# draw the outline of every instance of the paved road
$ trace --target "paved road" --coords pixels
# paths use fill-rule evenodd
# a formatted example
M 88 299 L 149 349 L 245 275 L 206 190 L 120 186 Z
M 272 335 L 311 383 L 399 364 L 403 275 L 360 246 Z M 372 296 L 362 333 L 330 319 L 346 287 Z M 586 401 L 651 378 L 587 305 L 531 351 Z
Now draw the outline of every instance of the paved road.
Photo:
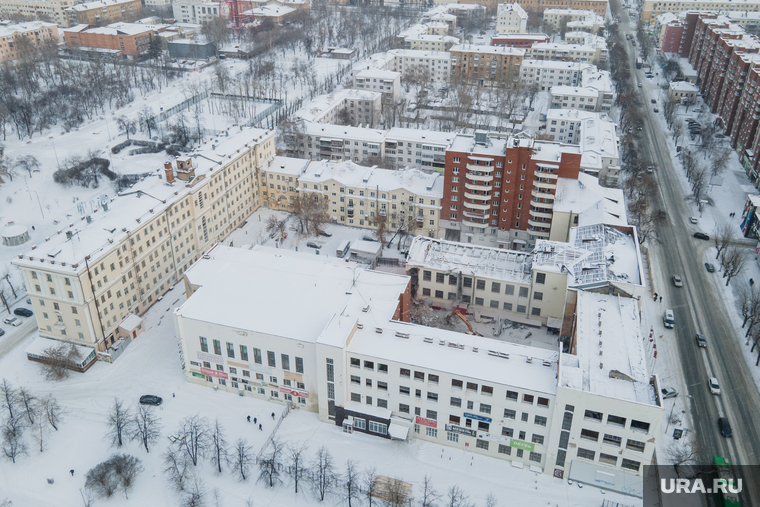
M 646 112 L 644 126 L 645 142 L 651 149 L 646 150 L 659 168 L 657 175 L 660 191 L 654 206 L 667 212 L 667 222 L 659 232 L 662 243 L 655 247 L 658 266 L 652 268 L 660 271 L 661 285 L 655 289 L 665 295 L 675 313 L 676 327 L 665 339 L 675 336 L 679 356 L 689 392 L 694 442 L 703 456 L 723 455 L 738 464 L 760 464 L 760 394 L 742 354 L 741 346 L 726 314 L 737 311 L 727 306 L 718 294 L 718 284 L 724 283 L 719 273 L 707 274 L 702 261 L 704 252 L 711 244 L 693 238 L 687 223 L 692 207 L 688 197 L 683 192 L 666 144 L 668 133 L 663 132 L 656 120 L 648 92 L 643 87 L 644 93 L 643 101 Z M 760 485 L 758 480 L 746 485 L 742 505 L 760 505 Z M 635 84 L 647 81 L 642 72 L 635 69 L 635 60 L 638 50 L 628 45 L 629 63 Z M 734 435 L 731 439 L 721 437 L 717 427 L 717 419 L 724 415 L 730 420 Z M 707 379 L 714 376 L 720 381 L 722 396 L 711 395 L 707 386 Z M 699 331 L 708 338 L 708 346 L 705 350 L 696 346 L 695 335 Z M 680 274 L 684 280 L 684 289 L 675 288 L 670 281 L 672 274 Z M 627 17 L 624 13 L 621 34 L 634 33 L 626 26 Z M 744 283 L 742 279 L 731 283 Z

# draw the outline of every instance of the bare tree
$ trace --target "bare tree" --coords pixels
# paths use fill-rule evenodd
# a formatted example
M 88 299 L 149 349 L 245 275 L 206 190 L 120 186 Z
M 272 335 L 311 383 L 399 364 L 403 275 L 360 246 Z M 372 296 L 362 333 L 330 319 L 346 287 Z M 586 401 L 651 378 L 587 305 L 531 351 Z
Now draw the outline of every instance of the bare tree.
M 71 370 L 75 368 L 81 357 L 81 355 L 76 347 L 73 343 L 65 343 L 61 342 L 50 346 L 44 349 L 40 357 L 40 361 L 46 379 L 56 381 L 67 378 Z
M 293 227 L 299 234 L 307 237 L 312 236 L 316 236 L 321 232 L 325 230 L 326 225 L 330 222 L 330 218 L 327 208 L 327 202 L 320 199 L 320 195 L 316 193 L 300 192 L 293 203 L 293 211 L 296 222 Z
M 266 221 L 266 232 L 272 237 L 278 239 L 282 239 L 286 231 L 287 225 L 287 219 L 279 220 L 276 215 L 270 215 Z
M 160 435 L 161 431 L 161 427 L 160 422 L 151 409 L 143 405 L 139 405 L 134 418 L 134 423 L 130 437 L 133 440 L 139 441 L 144 447 L 149 454 L 149 447 L 155 443 Z
M 411 499 L 411 492 L 407 484 L 399 479 L 393 478 L 386 478 L 388 479 L 382 482 L 380 494 L 384 499 L 386 504 L 393 507 L 401 507 L 407 505 Z
M 312 479 L 312 486 L 316 493 L 320 501 L 324 501 L 325 499 L 333 490 L 337 481 L 337 476 L 333 459 L 328 449 L 324 445 L 318 449 L 317 454 L 311 465 Z
M 129 436 L 134 430 L 133 426 L 135 421 L 130 410 L 124 406 L 122 401 L 116 398 L 108 415 L 106 439 L 108 440 L 110 446 L 115 447 L 121 447 Z
M 377 227 L 375 231 L 375 237 L 383 246 L 387 240 L 390 233 L 388 224 L 387 213 L 388 212 L 384 209 L 376 211 L 378 214 L 376 219 L 377 221 Z
M 422 494 L 420 500 L 420 507 L 435 507 L 436 503 L 440 500 L 440 494 L 433 488 L 432 483 L 432 479 L 427 473 L 424 477 L 422 484 Z
M 495 495 L 493 493 L 489 493 L 486 499 L 486 502 L 485 507 L 498 507 L 498 502 Z
M 707 187 L 707 170 L 700 166 L 697 166 L 694 170 L 692 176 L 691 183 L 693 194 L 694 200 L 698 203 L 702 200 L 705 195 Z
M 125 134 L 129 141 L 130 135 L 136 132 L 137 123 L 135 120 L 124 115 L 120 115 L 116 120 L 117 127 L 120 134 Z
M 27 172 L 30 178 L 32 177 L 32 173 L 40 169 L 41 165 L 37 158 L 32 155 L 26 155 L 18 158 L 15 162 L 16 165 L 19 169 Z
M 190 475 L 188 487 L 186 489 L 186 494 L 182 499 L 181 507 L 205 507 L 206 503 L 206 499 L 205 486 L 199 474 L 194 470 Z
M 211 443 L 209 425 L 207 419 L 196 415 L 184 418 L 180 423 L 180 427 L 177 432 L 169 437 L 169 440 L 179 449 L 185 450 L 190 458 L 194 466 L 197 466 L 199 459 L 205 457 L 210 448 Z
M 723 254 L 721 257 L 721 266 L 724 272 L 723 276 L 727 279 L 726 286 L 728 286 L 732 278 L 742 272 L 745 266 L 747 257 L 746 255 L 746 251 L 737 247 L 729 247 Z
M 102 462 L 91 469 L 87 472 L 85 486 L 94 492 L 99 496 L 109 498 L 115 493 L 119 485 L 118 479 L 114 474 L 108 462 Z
M 721 254 L 731 243 L 734 239 L 734 230 L 732 224 L 716 224 L 713 234 L 714 234 L 713 240 L 716 250 L 717 248 L 716 260 L 720 258 Z
M 37 407 L 37 399 L 23 386 L 18 389 L 18 395 L 20 403 L 28 420 L 30 425 L 33 425 L 38 412 Z
M 127 499 L 129 490 L 133 487 L 135 479 L 144 469 L 139 459 L 130 455 L 119 454 L 114 456 L 109 460 L 112 465 L 113 472 Z
M 469 497 L 464 492 L 458 485 L 454 485 L 449 488 L 446 500 L 446 507 L 474 507 L 474 504 L 469 501 Z
M 289 445 L 286 451 L 288 468 L 289 474 L 293 481 L 295 490 L 295 493 L 298 493 L 299 484 L 307 470 L 305 463 L 306 459 L 305 454 L 308 448 L 308 444 L 301 442 Z
M 243 438 L 239 438 L 236 442 L 234 449 L 233 463 L 234 467 L 239 475 L 241 480 L 246 481 L 251 467 L 255 461 L 252 449 L 247 440 Z
M 2 427 L 2 448 L 4 455 L 14 463 L 19 456 L 27 454 L 27 449 L 23 439 L 22 431 L 23 427 L 20 417 L 14 417 L 8 416 Z
M 719 176 L 726 168 L 731 158 L 732 152 L 730 148 L 724 146 L 713 150 L 710 156 L 710 168 L 712 176 Z
M 39 413 L 37 413 L 34 422 L 32 426 L 34 432 L 34 436 L 35 440 L 39 443 L 39 451 L 44 453 L 44 444 L 46 440 L 48 431 L 48 423 L 46 419 Z M 37 410 L 39 411 L 39 406 Z
M 259 468 L 260 472 L 259 477 L 259 481 L 263 481 L 270 487 L 274 487 L 275 482 L 281 482 L 280 477 L 279 478 L 285 448 L 284 444 L 278 440 L 273 439 L 270 445 L 271 451 L 259 459 Z
M 0 383 L 0 402 L 7 412 L 10 418 L 14 418 L 21 402 L 20 397 L 18 392 L 7 379 L 3 378 L 2 383 Z
M 58 403 L 56 398 L 52 394 L 48 394 L 48 396 L 42 400 L 42 405 L 44 414 L 49 424 L 58 432 L 58 427 L 61 423 L 63 419 L 64 411 Z
M 141 131 L 146 130 L 149 138 L 152 138 L 152 131 L 157 128 L 156 122 L 154 116 L 153 110 L 149 106 L 145 105 L 138 113 L 138 124 Z
M 372 507 L 374 499 L 378 492 L 378 483 L 376 469 L 374 466 L 369 468 L 364 471 L 362 479 L 363 485 L 363 489 L 367 497 L 368 507 Z
M 691 466 L 696 464 L 696 455 L 691 444 L 687 442 L 682 443 L 676 442 L 672 442 L 666 449 L 665 454 L 665 458 L 669 463 L 673 465 L 675 473 L 679 477 L 693 477 Z
M 186 452 L 179 450 L 170 448 L 163 454 L 164 472 L 167 476 L 172 487 L 178 492 L 184 491 L 192 469 L 192 464 Z
M 225 437 L 224 429 L 220 424 L 217 418 L 211 431 L 210 441 L 211 439 L 211 451 L 212 455 L 211 458 L 212 462 L 220 474 L 222 471 L 222 464 L 228 462 L 228 444 Z
M 352 507 L 358 504 L 360 499 L 360 484 L 361 478 L 356 461 L 348 460 L 346 464 L 345 472 L 342 477 L 343 495 L 343 501 L 348 504 L 348 507 Z

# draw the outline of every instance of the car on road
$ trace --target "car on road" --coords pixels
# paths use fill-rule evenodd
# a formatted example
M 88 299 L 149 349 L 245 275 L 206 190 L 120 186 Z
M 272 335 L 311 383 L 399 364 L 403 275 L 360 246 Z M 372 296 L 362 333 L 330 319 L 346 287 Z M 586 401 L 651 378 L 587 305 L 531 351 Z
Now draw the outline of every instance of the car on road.
M 30 310 L 26 308 L 17 308 L 14 310 L 14 314 L 18 316 L 29 317 L 33 316 L 33 312 Z
M 655 113 L 659 113 L 659 110 L 656 106 L 654 109 L 653 107 L 653 112 Z
M 732 437 L 732 430 L 729 422 L 727 418 L 723 417 L 718 419 L 718 426 L 722 437 L 728 438 Z
M 643 127 L 642 126 L 638 126 L 636 127 L 637 131 L 642 131 L 643 129 Z
M 674 325 L 674 314 L 672 310 L 673 309 L 666 309 L 666 310 L 663 317 L 663 323 L 665 328 L 669 329 L 673 329 Z
M 713 273 L 715 270 L 715 268 L 713 264 L 709 263 L 705 263 L 705 267 L 708 272 Z
M 696 218 L 694 217 L 689 217 L 688 220 L 691 224 L 697 224 L 698 222 Z
M 654 104 L 656 104 L 656 99 L 651 99 L 651 103 Z
M 710 390 L 711 393 L 715 395 L 720 395 L 721 393 L 720 387 L 717 379 L 713 377 L 708 379 L 708 383 Z
M 698 233 L 694 233 L 693 237 L 697 239 L 705 240 L 709 240 L 710 239 L 709 235 L 706 234 L 701 232 L 696 232 Z
M 322 245 L 314 242 L 309 241 L 311 242 L 307 242 L 307 247 L 317 249 L 321 249 Z
M 0 329 L 0 337 L 2 337 L 5 333 L 6 332 L 2 329 Z
M 162 398 L 154 395 L 142 395 L 139 401 L 140 404 L 147 405 L 159 406 L 162 402 Z
M 707 346 L 706 338 L 701 334 L 696 334 L 695 336 L 698 347 L 706 348 Z
M 642 86 L 642 83 L 638 83 L 637 87 L 638 86 L 640 88 L 642 88 L 643 84 Z
M 661 391 L 664 399 L 674 398 L 678 396 L 678 392 L 673 388 L 663 388 Z
M 16 327 L 20 326 L 22 322 L 21 320 L 15 317 L 8 317 L 3 320 L 3 323 L 11 326 Z
M 673 275 L 672 278 L 672 282 L 675 287 L 679 288 L 683 287 L 683 282 L 680 276 L 676 275 Z

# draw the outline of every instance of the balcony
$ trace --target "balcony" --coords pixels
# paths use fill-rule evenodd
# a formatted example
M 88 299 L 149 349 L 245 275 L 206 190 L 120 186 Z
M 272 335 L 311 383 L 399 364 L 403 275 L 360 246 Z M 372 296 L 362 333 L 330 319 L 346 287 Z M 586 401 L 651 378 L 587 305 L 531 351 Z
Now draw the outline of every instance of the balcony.
M 552 201 L 555 197 L 552 193 L 546 192 L 539 192 L 539 191 L 535 189 L 531 191 L 531 195 L 534 197 L 541 199 L 552 199 Z
M 535 199 L 531 200 L 530 205 L 533 207 L 545 209 L 549 209 L 549 210 L 553 209 L 553 203 L 549 202 L 550 203 L 540 202 L 537 198 L 533 198 Z
M 486 210 L 490 209 L 490 204 L 486 202 L 485 204 L 466 202 L 466 201 L 463 203 L 465 207 L 472 209 L 481 210 Z
M 540 228 L 550 228 L 551 224 L 550 222 L 542 222 L 533 220 L 529 217 L 528 222 L 529 226 Z
M 479 165 L 473 164 L 469 164 L 469 163 L 465 165 L 465 166 L 467 170 L 475 171 L 488 172 L 493 172 L 494 166 Z
M 492 190 L 491 186 L 485 185 L 476 185 L 468 183 L 465 183 L 465 188 L 469 190 L 480 191 L 489 192 Z
M 463 226 L 473 227 L 477 228 L 484 229 L 488 227 L 488 223 L 479 223 L 463 220 L 462 223 Z M 547 235 L 548 237 L 548 232 Z
M 470 172 L 466 172 L 466 178 L 473 181 L 487 182 L 491 182 L 494 178 L 492 174 L 484 175 L 477 175 Z
M 537 237 L 544 238 L 548 238 L 550 234 L 549 232 L 545 232 L 533 230 L 529 230 L 528 233 Z
M 539 181 L 535 181 L 534 183 L 534 187 L 537 188 L 551 189 L 553 190 L 557 188 L 557 187 L 556 183 L 548 183 Z
M 492 199 L 492 195 L 481 195 L 477 194 L 465 193 L 464 196 L 465 197 L 469 199 L 473 199 L 483 201 L 488 201 Z
M 552 219 L 553 215 L 552 213 L 547 213 L 536 210 L 532 207 L 529 212 L 532 217 L 550 219 Z
M 467 211 L 463 211 L 463 215 L 468 218 L 473 219 L 478 223 L 479 223 L 483 220 L 487 220 L 488 219 L 488 215 L 487 214 L 479 213 L 475 213 Z
M 556 173 L 551 173 L 539 170 L 535 170 L 537 171 L 534 171 L 534 175 L 538 178 L 543 178 L 558 179 L 558 174 Z

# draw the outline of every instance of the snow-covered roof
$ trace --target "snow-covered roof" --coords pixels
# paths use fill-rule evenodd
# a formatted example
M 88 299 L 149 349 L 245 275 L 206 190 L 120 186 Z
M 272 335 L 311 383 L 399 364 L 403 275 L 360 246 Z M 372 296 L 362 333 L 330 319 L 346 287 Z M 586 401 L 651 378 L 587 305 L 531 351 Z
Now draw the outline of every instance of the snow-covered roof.
M 565 95 L 570 96 L 582 97 L 597 98 L 599 94 L 597 90 L 591 88 L 583 87 L 577 87 L 562 85 L 556 85 L 551 88 L 551 94 L 555 96 Z
M 119 327 L 129 332 L 135 329 L 142 324 L 143 320 L 142 318 L 134 314 L 130 313 L 119 325 Z
M 525 49 L 506 46 L 491 46 L 467 44 L 458 44 L 450 48 L 450 52 L 474 53 L 483 54 L 492 54 L 507 55 L 524 56 L 526 51 Z
M 361 354 L 381 360 L 391 361 L 499 385 L 513 386 L 552 395 L 556 393 L 558 351 L 528 346 L 419 325 L 394 321 L 380 323 L 360 315 L 358 321 L 363 325 L 363 329 L 357 329 L 346 349 L 347 353 Z M 375 331 L 378 327 L 382 329 L 382 334 Z
M 576 248 L 589 251 L 591 255 L 571 269 L 574 278 L 567 285 L 581 288 L 592 287 L 602 285 L 608 282 L 617 282 L 635 285 L 642 285 L 641 260 L 639 247 L 634 228 L 630 227 L 631 235 L 617 228 L 601 223 L 576 227 L 571 228 L 568 243 Z
M 47 348 L 59 346 L 63 344 L 67 346 L 73 346 L 77 351 L 79 355 L 78 359 L 79 364 L 93 353 L 94 349 L 68 341 L 64 342 L 44 337 L 39 336 L 32 341 L 32 342 L 25 350 L 25 354 L 36 356 L 42 356 Z
M 505 154 L 509 141 L 504 139 L 487 137 L 485 144 L 476 142 L 474 135 L 457 134 L 452 142 L 450 150 L 456 152 L 460 152 L 484 155 L 496 156 Z
M 676 82 L 671 82 L 669 85 L 671 90 L 681 92 L 692 92 L 696 93 L 700 90 L 696 85 L 687 81 L 680 81 Z
M 571 213 L 579 215 L 579 225 L 584 226 L 590 224 L 606 223 L 612 225 L 627 225 L 626 212 L 623 191 L 618 189 L 602 187 L 595 176 L 580 172 L 577 179 L 565 178 L 558 178 L 553 211 Z
M 547 121 L 549 122 L 553 120 L 558 121 L 567 121 L 580 123 L 583 120 L 588 118 L 593 119 L 598 119 L 601 117 L 601 113 L 590 111 L 575 109 L 569 109 L 549 108 L 546 113 Z
M 519 5 L 516 1 L 515 3 L 499 3 L 497 10 L 497 16 L 510 11 L 515 13 L 522 18 L 527 19 L 528 15 L 526 11 Z
M 497 34 L 492 37 L 501 40 L 507 40 L 513 39 L 518 40 L 533 39 L 537 41 L 544 41 L 549 39 L 549 36 L 543 33 L 511 33 L 507 34 Z
M 41 21 L 29 21 L 15 24 L 4 25 L 0 26 L 0 38 L 5 37 L 12 36 L 17 33 L 22 34 L 36 31 L 42 28 L 50 29 L 58 26 L 54 23 L 50 23 Z
M 394 81 L 396 79 L 400 79 L 401 74 L 398 72 L 376 68 L 371 67 L 360 71 L 356 73 L 355 77 L 367 79 L 378 79 L 390 81 Z
M 419 23 L 405 29 L 398 33 L 397 37 L 402 38 L 406 38 L 412 36 L 420 35 L 426 33 L 427 28 L 426 24 Z
M 382 248 L 382 244 L 376 241 L 356 240 L 351 243 L 350 247 L 350 251 L 360 253 L 375 255 L 380 255 Z
M 563 387 L 612 398 L 650 405 L 658 404 L 647 367 L 638 305 L 635 299 L 589 292 L 578 291 L 576 311 L 577 316 L 575 354 L 561 353 L 559 384 Z
M 584 16 L 590 14 L 594 14 L 594 12 L 589 10 L 582 10 L 566 8 L 552 8 L 550 9 L 546 9 L 542 12 L 544 16 L 549 15 L 575 15 Z
M 28 232 L 28 227 L 20 224 L 14 224 L 6 227 L 0 232 L 0 236 L 6 238 L 10 238 L 22 235 Z
M 597 68 L 594 65 L 585 63 L 569 62 L 550 60 L 524 59 L 521 65 L 522 69 L 529 69 L 534 68 L 538 69 L 571 70 L 577 72 L 592 68 Z
M 292 13 L 296 11 L 296 9 L 288 6 L 272 4 L 268 4 L 251 9 L 251 11 L 255 16 L 268 17 L 278 17 L 287 15 Z
M 534 44 L 531 48 L 534 52 L 539 50 L 548 51 L 552 51 L 566 52 L 570 51 L 575 52 L 595 52 L 595 48 L 591 46 L 578 44 L 551 43 L 543 42 L 539 42 Z
M 617 165 L 619 157 L 619 149 L 615 123 L 593 118 L 586 118 L 581 121 L 580 141 L 579 145 L 582 153 L 581 168 L 601 170 L 607 164 Z
M 154 28 L 150 25 L 146 25 L 137 23 L 130 23 L 118 22 L 120 23 L 115 23 L 102 27 L 95 27 L 87 29 L 86 32 L 91 34 L 112 35 L 127 35 L 132 36 L 142 34 L 142 33 L 153 32 Z
M 441 42 L 450 42 L 455 44 L 459 42 L 459 38 L 453 36 L 445 35 L 421 34 L 416 35 L 411 35 L 405 38 L 408 42 L 414 40 L 418 41 Z
M 47 270 L 52 268 L 66 272 L 76 273 L 85 269 L 84 257 L 89 256 L 90 264 L 107 254 L 133 231 L 141 227 L 140 223 L 149 220 L 188 196 L 190 191 L 185 181 L 177 180 L 170 185 L 163 178 L 163 163 L 175 159 L 165 154 L 158 154 L 153 157 L 155 165 L 144 169 L 152 173 L 113 198 L 105 193 L 93 204 L 93 211 L 80 216 L 76 210 L 70 210 L 73 218 L 66 217 L 63 212 L 59 218 L 62 223 L 58 232 L 20 255 L 13 264 L 41 268 L 41 260 L 46 261 L 44 265 Z M 196 179 L 229 162 L 228 156 L 237 156 L 236 150 L 255 139 L 269 134 L 267 130 L 245 127 L 241 129 L 229 129 L 229 137 L 219 136 L 188 154 L 193 160 Z M 67 232 L 72 232 L 72 239 L 67 239 Z M 86 216 L 91 217 L 91 223 L 87 223 Z M 104 204 L 109 208 L 106 212 Z
M 612 93 L 612 83 L 609 71 L 599 70 L 595 67 L 583 69 L 581 85 L 585 87 L 597 90 L 598 92 L 607 93 Z
M 446 51 L 420 50 L 404 49 L 394 49 L 387 52 L 394 57 L 419 58 L 434 58 L 448 60 L 450 59 L 450 52 Z
M 271 171 L 280 174 L 284 174 L 299 177 L 305 170 L 308 165 L 309 161 L 305 159 L 294 158 L 282 156 L 274 156 L 262 170 L 267 171 Z
M 68 8 L 67 10 L 79 11 L 83 11 L 116 5 L 126 3 L 132 2 L 134 0 L 96 0 L 96 1 L 81 3 Z
M 243 332 L 253 332 L 313 343 L 318 341 L 342 347 L 358 316 L 374 328 L 374 322 L 387 322 L 392 318 L 398 304 L 399 295 L 405 291 L 410 277 L 382 272 L 360 269 L 355 263 L 334 257 L 310 255 L 289 250 L 255 246 L 250 250 L 217 245 L 186 272 L 188 282 L 199 287 L 175 312 L 184 318 L 235 328 Z M 361 311 L 369 306 L 367 312 Z
M 372 68 L 379 69 L 385 69 L 393 62 L 394 56 L 388 52 L 384 52 L 376 53 L 355 63 L 352 68 L 352 71 L 354 75 L 361 71 Z
M 385 140 L 387 136 L 387 131 L 376 129 L 372 129 L 361 127 L 344 126 L 324 123 L 318 123 L 305 121 L 303 125 L 303 133 L 312 136 L 319 136 L 325 138 L 360 140 L 379 143 Z
M 578 146 L 574 145 L 548 141 L 536 141 L 532 143 L 534 150 L 531 159 L 538 162 L 559 163 L 563 153 L 573 154 L 580 154 L 581 152 Z M 513 137 L 510 141 L 518 139 Z
M 508 281 L 517 283 L 530 284 L 531 280 L 531 254 L 526 252 L 501 249 L 420 236 L 416 236 L 412 241 L 407 258 L 407 266 L 413 266 L 421 268 L 462 274 L 477 277 Z
M 297 112 L 297 116 L 305 120 L 317 122 L 336 107 L 341 107 L 346 99 L 374 101 L 382 97 L 382 93 L 368 90 L 348 89 L 333 93 L 319 96 L 307 103 Z
M 394 127 L 389 130 L 387 136 L 387 140 L 392 141 L 406 141 L 424 144 L 443 146 L 448 148 L 451 144 L 455 136 L 451 133 L 435 131 L 434 130 Z
M 311 161 L 306 171 L 299 179 L 299 190 L 311 190 L 302 186 L 306 183 L 320 183 L 325 181 L 334 180 L 350 188 L 364 188 L 372 190 L 378 189 L 382 191 L 405 190 L 416 195 L 432 197 L 439 199 L 443 197 L 443 176 L 439 173 L 425 173 L 418 169 L 391 170 L 362 166 L 350 161 L 325 161 Z

